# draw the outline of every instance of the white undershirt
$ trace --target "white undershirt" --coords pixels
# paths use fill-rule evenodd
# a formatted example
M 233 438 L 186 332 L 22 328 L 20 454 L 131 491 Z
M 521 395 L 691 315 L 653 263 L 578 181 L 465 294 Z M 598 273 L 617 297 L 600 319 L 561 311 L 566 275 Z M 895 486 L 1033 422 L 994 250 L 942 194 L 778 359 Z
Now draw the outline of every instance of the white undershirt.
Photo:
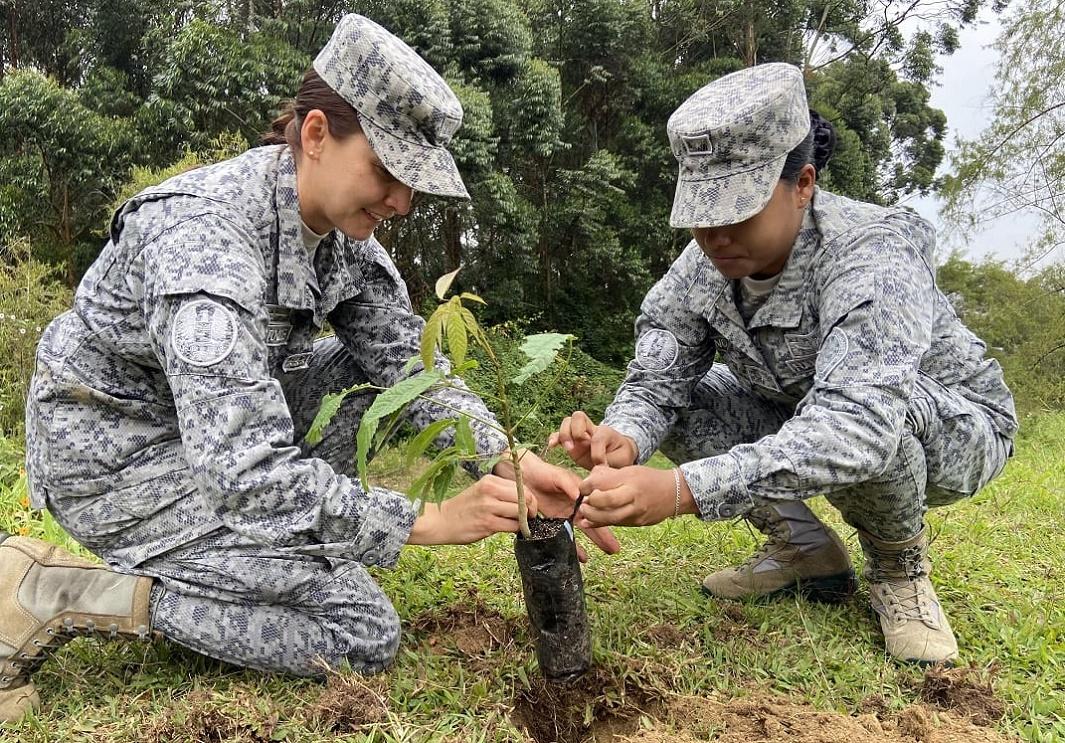
M 315 233 L 301 218 L 301 225 L 302 239 L 305 247 L 308 251 L 312 260 L 316 250 L 321 241 L 327 237 L 328 233 L 322 234 Z
M 778 284 L 782 275 L 782 272 L 765 279 L 755 279 L 751 277 L 744 277 L 739 280 L 739 308 L 745 322 L 749 322 L 756 312 L 762 306 Z

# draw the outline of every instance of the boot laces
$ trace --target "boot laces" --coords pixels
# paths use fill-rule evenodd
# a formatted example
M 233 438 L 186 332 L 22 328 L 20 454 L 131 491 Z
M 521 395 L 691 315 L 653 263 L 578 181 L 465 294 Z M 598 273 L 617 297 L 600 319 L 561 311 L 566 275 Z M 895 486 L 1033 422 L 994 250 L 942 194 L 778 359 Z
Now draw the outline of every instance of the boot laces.
M 753 516 L 748 519 L 752 524 L 766 535 L 766 541 L 744 562 L 736 566 L 735 571 L 742 573 L 747 571 L 780 549 L 780 547 L 787 543 L 787 534 L 785 530 L 783 521 L 771 518 L 761 518 Z
M 34 638 L 31 644 L 33 649 L 29 652 L 21 651 L 10 659 L 10 666 L 18 673 L 13 677 L 5 677 L 9 681 L 22 676 L 27 676 L 37 670 L 52 652 L 77 637 L 97 635 L 112 640 L 119 637 L 119 626 L 113 622 L 106 627 L 97 626 L 92 620 L 88 620 L 83 627 L 78 627 L 71 618 L 67 617 L 58 626 L 49 626 L 45 628 L 45 639 Z M 138 639 L 150 640 L 146 626 L 137 630 Z
M 926 576 L 923 550 L 917 545 L 906 548 L 899 553 L 888 555 L 876 553 L 873 568 L 872 580 L 881 584 L 890 600 L 886 604 L 892 619 L 896 621 L 906 621 L 917 620 L 931 625 L 938 624 L 938 618 L 932 610 L 933 602 L 925 598 L 923 580 Z M 896 564 L 900 570 L 885 570 L 885 565 Z

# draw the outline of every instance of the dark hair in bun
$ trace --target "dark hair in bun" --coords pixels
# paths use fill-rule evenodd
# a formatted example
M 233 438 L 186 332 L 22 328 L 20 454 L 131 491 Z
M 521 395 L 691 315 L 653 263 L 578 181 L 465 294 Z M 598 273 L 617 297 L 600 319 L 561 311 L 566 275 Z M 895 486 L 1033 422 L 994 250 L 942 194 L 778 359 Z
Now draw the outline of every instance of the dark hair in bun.
M 796 183 L 800 172 L 806 164 L 813 164 L 816 171 L 820 174 L 832 156 L 836 147 L 837 139 L 834 126 L 812 109 L 809 109 L 811 128 L 807 135 L 788 155 L 780 178 L 792 183 Z

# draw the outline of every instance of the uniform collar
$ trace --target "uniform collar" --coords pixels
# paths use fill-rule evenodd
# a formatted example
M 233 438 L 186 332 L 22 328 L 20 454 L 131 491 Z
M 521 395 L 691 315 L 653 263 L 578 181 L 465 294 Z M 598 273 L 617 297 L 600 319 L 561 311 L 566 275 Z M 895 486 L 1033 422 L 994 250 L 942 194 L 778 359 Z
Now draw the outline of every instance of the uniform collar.
M 316 297 L 318 290 L 314 269 L 302 239 L 302 227 L 297 190 L 295 163 L 291 148 L 285 147 L 279 155 L 275 201 L 278 217 L 278 250 L 277 295 L 278 303 L 288 308 L 309 310 L 317 314 Z
M 811 261 L 821 244 L 821 237 L 813 207 L 819 196 L 815 189 L 814 197 L 804 216 L 802 224 L 782 273 L 779 283 L 751 319 L 747 329 L 753 330 L 760 327 L 794 328 L 798 326 L 801 320 L 803 305 L 802 299 L 806 292 L 806 274 Z

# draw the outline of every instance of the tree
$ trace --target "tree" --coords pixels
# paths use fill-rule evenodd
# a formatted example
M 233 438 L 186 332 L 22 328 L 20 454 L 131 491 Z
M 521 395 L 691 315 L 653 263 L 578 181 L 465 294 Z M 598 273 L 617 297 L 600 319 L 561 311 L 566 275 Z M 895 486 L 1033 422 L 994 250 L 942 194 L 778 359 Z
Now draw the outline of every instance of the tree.
M 40 239 L 43 230 L 60 254 L 51 258 L 66 264 L 68 279 L 73 285 L 76 270 L 74 246 L 98 226 L 100 210 L 108 205 L 128 173 L 138 146 L 138 137 L 129 120 L 101 115 L 84 106 L 76 94 L 37 72 L 26 70 L 8 74 L 0 84 L 0 151 L 4 156 L 0 166 L 8 177 L 6 186 L 0 192 L 0 226 L 7 240 L 19 234 Z
M 1027 0 L 1010 15 L 995 45 L 999 55 L 991 96 L 992 122 L 975 140 L 963 141 L 951 161 L 955 172 L 945 183 L 946 206 L 943 215 L 958 227 L 970 228 L 1022 212 L 1034 212 L 1042 217 L 1043 232 L 1028 261 L 1030 266 L 1042 260 L 1065 257 L 1065 122 L 1065 5 L 1054 0 Z

